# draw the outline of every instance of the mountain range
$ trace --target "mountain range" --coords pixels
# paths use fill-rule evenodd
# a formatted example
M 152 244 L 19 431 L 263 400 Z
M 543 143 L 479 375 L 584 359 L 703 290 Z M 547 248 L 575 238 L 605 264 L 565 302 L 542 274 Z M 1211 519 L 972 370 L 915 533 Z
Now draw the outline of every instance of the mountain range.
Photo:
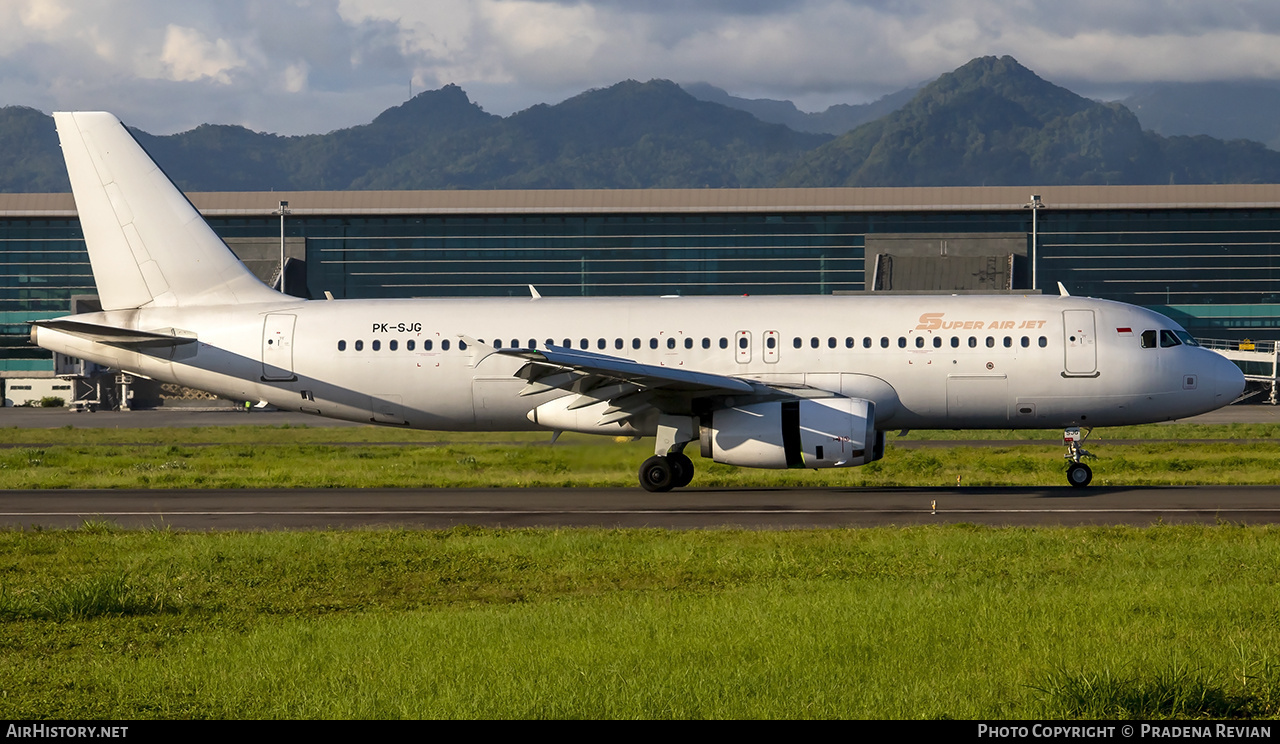
M 182 188 L 193 191 L 428 189 L 650 188 L 1225 183 L 1280 182 L 1280 154 L 1260 142 L 1176 133 L 1194 129 L 1195 99 L 1193 87 L 1149 87 L 1127 101 L 1164 128 L 1155 132 L 1124 103 L 1092 101 L 1044 80 L 1010 57 L 982 57 L 917 89 L 905 90 L 863 106 L 836 106 L 819 113 L 804 113 L 789 102 L 737 98 L 711 85 L 629 81 L 583 93 L 556 105 L 538 105 L 504 118 L 488 114 L 454 84 L 426 92 L 382 113 L 368 124 L 318 135 L 283 137 L 235 126 L 207 124 L 172 136 L 133 132 Z M 31 108 L 0 107 L 0 192 L 68 191 L 51 117 Z M 1273 99 L 1280 110 L 1280 88 Z

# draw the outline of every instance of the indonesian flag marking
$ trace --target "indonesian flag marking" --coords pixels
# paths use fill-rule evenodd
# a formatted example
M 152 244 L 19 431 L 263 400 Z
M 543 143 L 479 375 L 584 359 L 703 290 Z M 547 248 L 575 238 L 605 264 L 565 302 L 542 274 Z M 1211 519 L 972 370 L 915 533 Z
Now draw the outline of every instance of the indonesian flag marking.
M 1118 327 L 1116 330 L 1119 335 L 1128 336 L 1132 336 L 1132 329 L 1129 327 Z

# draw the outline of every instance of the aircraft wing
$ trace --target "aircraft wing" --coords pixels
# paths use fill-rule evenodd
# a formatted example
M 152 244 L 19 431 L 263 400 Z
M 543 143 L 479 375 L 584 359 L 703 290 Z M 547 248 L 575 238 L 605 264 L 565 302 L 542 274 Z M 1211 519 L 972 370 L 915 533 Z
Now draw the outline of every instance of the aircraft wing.
M 521 395 L 531 395 L 557 389 L 578 394 L 579 398 L 567 408 L 572 410 L 607 401 L 611 403 L 600 423 L 620 422 L 651 407 L 674 413 L 687 411 L 695 399 L 735 395 L 769 394 L 774 392 L 765 385 L 740 378 L 658 365 L 645 364 L 619 357 L 563 347 L 550 346 L 540 349 L 496 349 L 493 353 L 526 360 L 526 364 L 516 372 L 516 376 L 529 381 Z

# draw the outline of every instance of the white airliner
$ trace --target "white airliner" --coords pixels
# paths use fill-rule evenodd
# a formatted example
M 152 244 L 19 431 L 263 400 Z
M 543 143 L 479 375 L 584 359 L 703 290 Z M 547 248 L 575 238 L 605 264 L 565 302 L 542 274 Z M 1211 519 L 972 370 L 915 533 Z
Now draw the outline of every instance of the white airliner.
M 40 347 L 150 378 L 320 416 L 420 429 L 509 431 L 535 429 L 656 437 L 655 454 L 640 467 L 640 485 L 653 492 L 688 485 L 694 469 L 683 448 L 696 441 L 703 456 L 726 464 L 765 468 L 857 467 L 882 457 L 885 431 L 906 429 L 1063 428 L 1069 484 L 1084 487 L 1092 478 L 1078 430 L 1162 421 L 1204 413 L 1233 402 L 1245 387 L 1241 371 L 1225 358 L 1202 348 L 1175 322 L 1149 310 L 1116 302 L 1065 296 L 876 296 L 564 298 L 424 299 L 306 301 L 275 292 L 252 275 L 112 114 L 88 112 L 54 114 L 103 311 L 33 322 L 32 338 Z

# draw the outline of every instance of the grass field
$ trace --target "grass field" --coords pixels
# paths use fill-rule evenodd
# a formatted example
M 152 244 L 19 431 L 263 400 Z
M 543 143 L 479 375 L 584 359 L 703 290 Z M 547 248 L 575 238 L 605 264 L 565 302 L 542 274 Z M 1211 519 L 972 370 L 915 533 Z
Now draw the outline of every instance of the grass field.
M 1274 527 L 994 528 L 967 526 L 751 532 L 581 529 L 220 533 L 120 530 L 105 522 L 72 530 L 0 532 L 0 718 L 960 718 L 1277 718 L 1280 707 L 1280 533 Z M 554 447 L 533 435 L 465 436 L 378 429 L 220 428 L 183 430 L 1 430 L 0 488 L 171 487 L 634 485 L 635 465 L 652 451 L 649 443 L 567 436 Z M 776 472 L 733 469 L 700 460 L 696 485 L 946 485 L 1062 483 L 1061 447 L 1052 439 L 1042 445 L 893 447 L 884 461 L 846 471 Z M 1277 451 L 1269 428 L 1238 425 L 1206 428 L 1148 427 L 1096 437 L 1095 483 L 1275 483 Z M 1157 440 L 1229 439 L 1209 445 Z
M 617 442 L 605 437 L 566 435 L 552 447 L 546 434 L 463 434 L 371 428 L 244 427 L 183 429 L 0 429 L 0 470 L 0 488 L 218 488 L 493 487 L 635 487 L 637 467 L 652 451 L 651 440 Z M 902 440 L 891 434 L 885 459 L 863 467 L 817 471 L 771 471 L 730 467 L 700 459 L 692 446 L 697 473 L 693 487 L 954 486 L 959 478 L 964 485 L 1060 486 L 1064 481 L 1063 449 L 1055 434 L 1041 445 L 947 446 L 907 449 L 906 443 L 928 439 L 991 440 L 1045 436 L 1045 432 L 913 432 Z M 1234 425 L 1216 426 L 1176 425 L 1116 428 L 1100 431 L 1087 444 L 1100 458 L 1091 462 L 1095 485 L 1280 484 L 1280 444 L 1275 425 Z M 1140 444 L 1109 444 L 1117 440 L 1141 440 Z M 1222 440 L 1189 444 L 1191 439 Z
M 614 718 L 1270 718 L 1280 714 L 1278 531 L 1264 526 L 1048 529 L 953 527 L 814 531 L 490 530 L 327 532 L 254 534 L 121 531 L 93 523 L 78 531 L 0 532 L 0 718 L 452 718 L 527 717 Z

